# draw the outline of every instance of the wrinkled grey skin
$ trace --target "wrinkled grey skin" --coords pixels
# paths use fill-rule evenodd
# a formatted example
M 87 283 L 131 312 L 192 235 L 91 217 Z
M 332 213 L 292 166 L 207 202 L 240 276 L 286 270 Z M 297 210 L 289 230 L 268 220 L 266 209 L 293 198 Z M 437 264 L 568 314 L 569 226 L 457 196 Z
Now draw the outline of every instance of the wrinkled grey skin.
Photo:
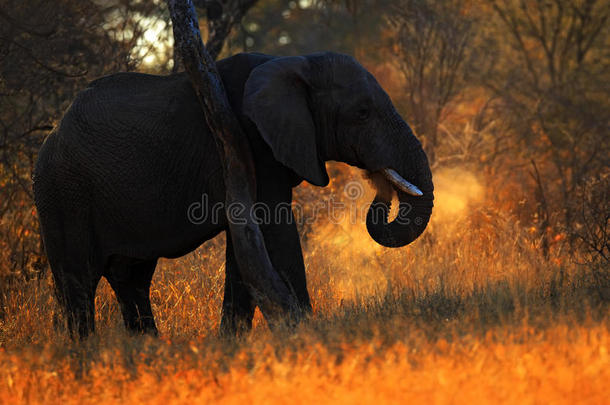
M 208 209 L 226 198 L 221 167 L 214 139 L 206 125 L 195 94 L 186 75 L 157 76 L 121 72 L 95 81 L 79 94 L 57 128 L 43 143 L 35 169 L 34 190 L 44 241 L 59 298 L 66 311 L 70 332 L 83 338 L 93 331 L 95 289 L 101 277 L 105 276 L 117 295 L 127 329 L 136 332 L 157 333 L 149 298 L 150 282 L 159 257 L 177 258 L 193 250 L 207 240 L 228 229 L 225 215 L 196 224 L 190 221 L 186 211 L 206 194 Z M 401 208 L 398 220 L 388 224 L 389 195 L 379 192 L 367 218 L 367 228 L 374 239 L 385 246 L 402 246 L 414 240 L 425 228 L 432 210 L 433 186 L 426 155 L 412 131 L 395 110 L 388 96 L 366 70 L 350 57 L 332 53 L 280 58 L 258 54 L 240 54 L 217 62 L 230 101 L 246 134 L 255 159 L 258 201 L 271 207 L 292 202 L 292 188 L 304 180 L 321 187 L 329 183 L 324 161 L 338 160 L 372 172 L 391 167 L 425 193 L 421 198 L 398 192 Z M 293 290 L 303 311 L 311 311 L 300 242 L 295 223 L 284 217 L 280 222 L 260 225 L 272 264 Z M 225 287 L 221 331 L 230 335 L 250 329 L 254 308 L 253 300 L 240 278 L 231 242 L 227 237 Z

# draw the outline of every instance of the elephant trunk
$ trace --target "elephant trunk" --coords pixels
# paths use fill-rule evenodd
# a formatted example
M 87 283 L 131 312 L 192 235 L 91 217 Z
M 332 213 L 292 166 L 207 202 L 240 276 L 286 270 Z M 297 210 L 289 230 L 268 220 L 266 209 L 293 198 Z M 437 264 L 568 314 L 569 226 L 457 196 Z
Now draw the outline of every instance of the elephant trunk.
M 432 177 L 425 153 L 419 144 L 415 154 L 409 153 L 412 158 L 410 167 L 402 172 L 414 174 L 409 177 L 413 183 L 408 182 L 397 172 L 385 169 L 381 171 L 398 196 L 399 204 L 398 214 L 392 222 L 388 222 L 391 203 L 391 193 L 379 191 L 368 210 L 366 221 L 368 233 L 376 242 L 386 247 L 402 247 L 414 241 L 425 229 L 429 221 L 432 211 L 434 199 Z

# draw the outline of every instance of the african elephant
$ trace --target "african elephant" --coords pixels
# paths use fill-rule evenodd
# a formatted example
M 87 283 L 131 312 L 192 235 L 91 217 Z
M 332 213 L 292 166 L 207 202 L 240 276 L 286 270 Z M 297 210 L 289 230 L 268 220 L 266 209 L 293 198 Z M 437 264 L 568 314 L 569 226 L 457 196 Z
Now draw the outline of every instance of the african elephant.
M 121 72 L 94 81 L 78 95 L 60 122 L 41 147 L 34 173 L 34 192 L 44 243 L 60 301 L 65 309 L 71 334 L 83 337 L 94 331 L 94 297 L 97 284 L 103 275 L 116 293 L 127 329 L 136 332 L 157 333 L 149 298 L 149 288 L 158 257 L 175 258 L 186 254 L 228 228 L 226 214 L 195 222 L 187 214 L 193 202 L 205 200 L 204 210 L 224 201 L 225 193 L 220 156 L 186 73 L 163 76 Z M 384 176 L 366 220 L 368 232 L 375 241 L 389 247 L 404 246 L 418 237 L 427 225 L 433 207 L 433 183 L 427 159 L 421 145 L 377 81 L 352 57 L 335 53 L 319 53 L 303 56 L 280 57 L 246 53 L 232 56 L 217 63 L 231 106 L 239 119 L 254 157 L 257 201 L 271 207 L 292 202 L 292 188 L 304 180 L 319 187 L 329 184 L 325 161 L 341 161 Z M 311 311 L 299 235 L 291 211 L 286 219 L 260 225 L 271 262 L 295 296 L 302 311 Z M 232 334 L 249 330 L 256 305 L 240 276 L 230 238 L 226 242 L 226 273 L 221 331 Z M 387 223 L 392 190 L 397 192 L 401 207 L 396 220 Z

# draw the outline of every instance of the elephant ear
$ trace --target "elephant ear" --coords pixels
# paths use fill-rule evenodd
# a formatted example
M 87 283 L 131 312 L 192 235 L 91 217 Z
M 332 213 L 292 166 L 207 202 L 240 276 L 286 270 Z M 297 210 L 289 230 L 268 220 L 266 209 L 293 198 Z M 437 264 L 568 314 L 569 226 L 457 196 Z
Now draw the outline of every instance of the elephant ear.
M 260 65 L 253 70 L 245 84 L 243 104 L 243 113 L 254 122 L 266 143 L 269 145 L 276 160 L 290 168 L 300 176 L 312 184 L 325 187 L 329 181 L 325 166 L 324 159 L 320 156 L 316 142 L 316 129 L 308 103 L 308 62 L 305 57 L 295 56 L 277 58 Z

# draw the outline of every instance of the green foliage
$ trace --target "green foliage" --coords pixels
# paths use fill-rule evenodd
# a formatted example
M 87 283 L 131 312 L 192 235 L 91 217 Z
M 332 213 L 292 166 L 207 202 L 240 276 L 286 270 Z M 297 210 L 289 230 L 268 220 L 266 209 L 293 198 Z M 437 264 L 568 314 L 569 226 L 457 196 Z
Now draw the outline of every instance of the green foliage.
M 383 27 L 384 11 L 390 2 L 379 0 L 347 1 L 325 0 L 261 0 L 248 14 L 243 20 L 240 30 L 231 42 L 232 49 L 281 55 L 293 55 L 324 51 L 333 51 L 351 54 L 357 57 L 370 53 L 369 46 L 379 41 L 380 34 Z M 371 53 L 376 53 L 380 49 L 376 49 Z

